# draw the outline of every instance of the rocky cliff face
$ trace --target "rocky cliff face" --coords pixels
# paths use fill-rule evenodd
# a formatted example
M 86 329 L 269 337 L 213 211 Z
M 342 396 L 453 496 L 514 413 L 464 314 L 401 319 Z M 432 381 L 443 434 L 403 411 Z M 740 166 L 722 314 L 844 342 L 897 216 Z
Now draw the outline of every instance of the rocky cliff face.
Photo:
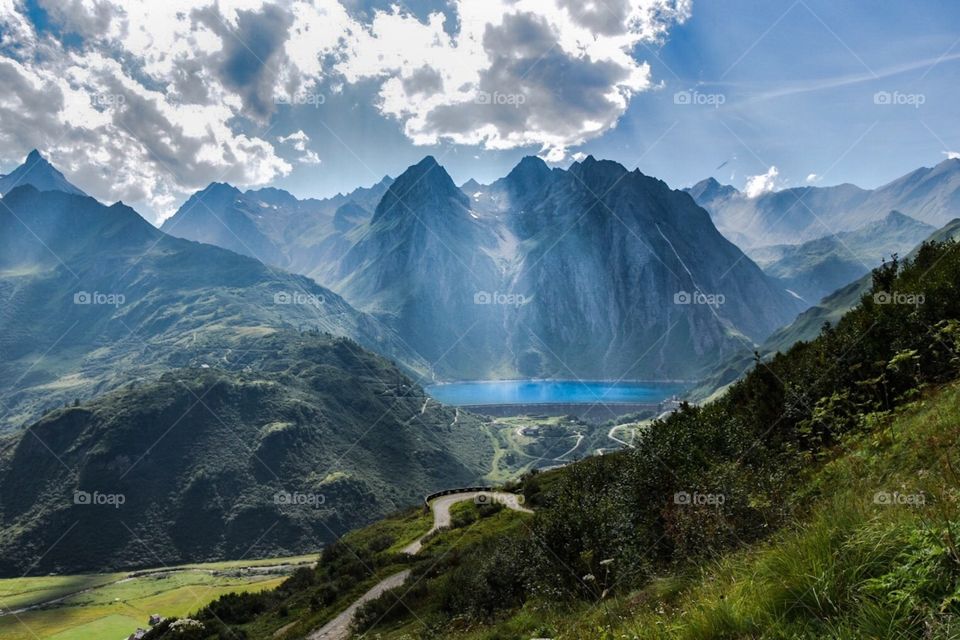
M 517 231 L 526 250 L 510 287 L 529 292 L 532 302 L 522 308 L 513 339 L 518 351 L 523 347 L 525 365 L 539 362 L 539 374 L 587 377 L 688 377 L 696 374 L 699 367 L 735 346 L 760 339 L 797 313 L 797 304 L 715 229 L 707 214 L 686 195 L 669 189 L 664 183 L 613 163 L 587 159 L 547 182 L 542 196 L 533 199 L 518 220 Z
M 799 304 L 717 231 L 706 212 L 684 193 L 671 190 L 665 183 L 613 163 L 587 159 L 566 171 L 549 169 L 542 161 L 528 157 L 505 178 L 468 196 L 458 189 L 431 157 L 403 173 L 385 196 L 359 241 L 345 256 L 333 287 L 355 304 L 388 322 L 445 377 L 470 378 L 519 376 L 673 378 L 692 377 L 723 354 L 759 340 L 797 315 Z
M 350 296 L 356 304 L 390 324 L 419 353 L 439 370 L 466 375 L 479 375 L 485 372 L 488 364 L 504 346 L 495 311 L 490 305 L 474 304 L 474 298 L 494 289 L 502 279 L 493 256 L 497 239 L 491 228 L 471 209 L 469 198 L 455 186 L 447 173 L 431 156 L 408 170 L 395 181 L 377 207 L 372 219 L 359 233 L 359 238 L 338 266 L 336 288 Z

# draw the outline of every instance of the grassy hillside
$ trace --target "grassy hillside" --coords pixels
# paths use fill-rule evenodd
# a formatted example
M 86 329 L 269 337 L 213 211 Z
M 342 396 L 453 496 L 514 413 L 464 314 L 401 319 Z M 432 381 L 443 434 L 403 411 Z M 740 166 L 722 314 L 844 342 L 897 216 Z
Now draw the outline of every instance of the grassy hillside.
M 832 449 L 819 468 L 796 491 L 807 507 L 797 521 L 762 543 L 747 546 L 694 567 L 684 566 L 654 576 L 640 588 L 611 593 L 607 598 L 561 604 L 539 600 L 473 629 L 450 630 L 445 637 L 469 640 L 541 637 L 570 639 L 707 640 L 722 638 L 960 638 L 960 557 L 956 545 L 960 480 L 954 463 L 960 444 L 960 385 L 953 384 L 891 414 L 871 417 L 869 429 L 851 435 Z M 382 625 L 382 639 L 417 638 L 420 627 L 410 615 L 405 627 Z
M 521 488 L 537 515 L 486 534 L 467 537 L 430 565 L 416 564 L 407 585 L 361 608 L 360 626 L 384 637 L 451 638 L 672 638 L 911 638 L 950 637 L 956 623 L 960 561 L 955 544 L 957 480 L 951 455 L 957 451 L 960 362 L 960 252 L 952 242 L 925 244 L 910 261 L 890 263 L 874 272 L 872 291 L 834 327 L 759 366 L 719 400 L 702 407 L 689 406 L 637 433 L 636 449 L 592 458 L 559 470 L 527 476 Z M 332 579 L 338 594 L 353 593 L 393 555 L 335 545 L 313 573 L 261 599 L 238 598 L 230 609 L 257 613 L 222 623 L 240 628 L 252 638 L 298 638 L 327 612 L 273 636 L 285 605 L 320 597 Z M 205 624 L 196 637 L 230 634 L 212 615 L 217 606 L 196 614 Z
M 0 575 L 111 569 L 224 558 L 256 557 L 313 551 L 336 536 L 418 501 L 427 493 L 447 487 L 474 484 L 489 471 L 494 449 L 478 418 L 432 402 L 390 362 L 363 350 L 349 340 L 311 333 L 278 333 L 245 342 L 247 367 L 239 371 L 197 367 L 173 370 L 151 383 L 127 386 L 89 403 L 53 411 L 21 434 L 0 441 Z

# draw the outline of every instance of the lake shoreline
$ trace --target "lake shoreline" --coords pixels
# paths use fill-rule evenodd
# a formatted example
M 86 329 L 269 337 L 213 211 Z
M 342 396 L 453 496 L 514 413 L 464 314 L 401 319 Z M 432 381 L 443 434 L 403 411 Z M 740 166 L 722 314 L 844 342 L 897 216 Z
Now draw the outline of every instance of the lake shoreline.
M 500 415 L 516 415 L 524 413 L 538 413 L 562 411 L 566 414 L 583 412 L 583 407 L 600 406 L 616 406 L 620 409 L 654 410 L 666 402 L 673 401 L 690 387 L 686 384 L 660 381 L 656 382 L 561 380 L 545 380 L 529 379 L 450 383 L 429 386 L 424 389 L 430 396 L 441 403 L 464 408 L 481 413 L 493 413 Z

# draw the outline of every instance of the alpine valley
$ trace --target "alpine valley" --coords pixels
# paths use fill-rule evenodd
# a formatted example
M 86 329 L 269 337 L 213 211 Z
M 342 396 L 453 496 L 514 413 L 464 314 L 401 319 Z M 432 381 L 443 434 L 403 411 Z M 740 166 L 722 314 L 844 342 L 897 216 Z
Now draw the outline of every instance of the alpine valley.
M 531 544 L 542 534 L 556 552 L 560 522 L 574 520 L 563 495 L 582 504 L 608 469 L 593 456 L 644 441 L 654 457 L 627 471 L 633 455 L 610 455 L 610 466 L 647 482 L 660 483 L 655 457 L 679 456 L 683 448 L 658 436 L 674 424 L 677 438 L 696 438 L 697 412 L 726 411 L 713 425 L 737 443 L 719 459 L 720 431 L 701 453 L 722 481 L 770 475 L 740 466 L 754 436 L 770 457 L 792 465 L 807 425 L 780 443 L 760 431 L 790 409 L 761 402 L 773 381 L 811 365 L 804 349 L 828 349 L 822 326 L 886 317 L 869 297 L 901 281 L 913 284 L 920 264 L 949 280 L 957 265 L 947 257 L 960 224 L 953 217 L 955 160 L 910 174 L 920 187 L 864 191 L 848 229 L 818 235 L 812 223 L 792 219 L 781 192 L 751 199 L 712 180 L 685 191 L 613 162 L 587 157 L 563 169 L 527 156 L 499 181 L 458 185 L 430 155 L 392 178 L 326 200 L 302 200 L 276 188 L 243 191 L 218 182 L 194 194 L 159 230 L 122 202 L 106 206 L 82 192 L 36 151 L 0 182 L 0 354 L 0 572 L 70 574 L 326 550 L 322 564 L 256 601 L 232 595 L 198 612 L 206 631 L 242 626 L 254 637 L 301 637 L 345 608 L 390 567 L 401 570 L 419 551 L 397 555 L 398 545 L 426 545 L 422 563 L 440 563 L 449 542 L 443 533 L 421 539 L 422 516 L 408 509 L 435 491 L 510 481 L 544 514 L 526 535 L 527 514 L 457 510 L 452 527 L 473 527 L 462 570 L 415 565 L 431 585 L 413 605 L 430 617 L 461 610 L 473 621 L 514 605 L 476 595 L 485 574 L 502 579 L 502 565 L 477 569 L 478 548 L 510 535 L 524 560 L 506 558 L 543 579 L 558 567 Z M 519 379 L 683 381 L 689 399 L 720 398 L 702 410 L 685 404 L 653 429 L 629 415 L 605 424 L 545 415 L 498 419 L 443 405 L 424 392 L 426 382 Z M 922 345 L 940 380 L 948 379 L 952 361 L 926 340 L 950 343 L 949 306 L 928 309 Z M 830 210 L 852 206 L 839 187 L 788 195 Z M 666 566 L 658 542 L 644 551 L 626 544 L 635 573 Z M 687 522 L 660 523 L 676 549 L 693 543 Z M 735 515 L 783 524 L 786 514 L 756 504 Z M 448 582 L 479 599 L 476 606 L 434 595 Z M 772 504 L 775 487 L 759 484 L 736 499 Z M 595 576 L 603 565 L 577 552 L 561 561 Z M 373 621 L 383 602 L 375 599 L 352 620 L 357 630 Z M 512 604 L 533 598 L 527 582 L 511 584 Z M 616 496 L 616 513 L 656 507 Z M 269 617 L 282 610 L 299 612 L 285 627 Z M 781 231 L 777 206 L 795 226 Z M 344 556 L 354 543 L 364 547 L 353 561 Z M 738 420 L 750 423 L 751 436 L 736 432 Z M 741 226 L 744 214 L 770 221 Z M 759 230 L 748 239 L 730 229 Z M 232 597 L 242 610 L 225 614 Z M 627 527 L 615 517 L 602 527 Z
M 0 640 L 960 640 L 960 0 L 858 2 L 842 0 L 0 0 Z

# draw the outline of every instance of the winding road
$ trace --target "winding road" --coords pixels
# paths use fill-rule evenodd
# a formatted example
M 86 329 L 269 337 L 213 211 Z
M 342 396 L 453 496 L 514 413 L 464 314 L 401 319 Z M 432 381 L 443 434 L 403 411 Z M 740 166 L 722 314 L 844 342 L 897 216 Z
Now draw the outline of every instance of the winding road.
M 571 454 L 579 448 L 585 437 L 583 433 L 577 432 L 576 435 L 576 442 L 573 447 L 559 456 L 555 456 L 554 460 L 559 461 L 563 461 L 563 458 Z
M 521 506 L 521 497 L 514 494 L 501 492 L 467 492 L 469 493 L 452 494 L 435 499 L 431 504 L 435 523 L 429 532 L 403 549 L 403 553 L 415 555 L 422 549 L 423 541 L 437 530 L 451 525 L 451 517 L 450 510 L 454 504 L 465 501 L 475 499 L 479 496 L 483 495 L 492 502 L 496 501 L 513 510 L 532 514 L 532 511 Z
M 321 628 L 308 636 L 308 640 L 344 640 L 349 638 L 352 619 L 357 609 L 368 601 L 375 599 L 387 591 L 401 586 L 409 575 L 411 570 L 404 570 L 385 579 L 373 587 L 340 614 Z
M 617 438 L 614 434 L 622 425 L 615 425 L 609 430 L 608 434 L 608 438 L 618 443 L 623 445 L 628 448 L 634 448 L 634 445 L 621 439 Z
M 442 496 L 431 502 L 431 508 L 435 522 L 429 532 L 403 549 L 403 553 L 414 556 L 422 549 L 424 540 L 439 529 L 450 526 L 451 522 L 450 510 L 454 504 L 475 499 L 479 496 L 483 496 L 491 502 L 497 502 L 513 510 L 526 513 L 533 513 L 530 509 L 524 508 L 521 503 L 522 498 L 515 494 L 500 492 L 473 491 Z M 341 613 L 322 627 L 309 635 L 307 640 L 347 640 L 350 636 L 350 628 L 353 617 L 358 608 L 367 602 L 378 597 L 387 591 L 401 586 L 410 574 L 409 569 L 390 576 L 373 587 Z

